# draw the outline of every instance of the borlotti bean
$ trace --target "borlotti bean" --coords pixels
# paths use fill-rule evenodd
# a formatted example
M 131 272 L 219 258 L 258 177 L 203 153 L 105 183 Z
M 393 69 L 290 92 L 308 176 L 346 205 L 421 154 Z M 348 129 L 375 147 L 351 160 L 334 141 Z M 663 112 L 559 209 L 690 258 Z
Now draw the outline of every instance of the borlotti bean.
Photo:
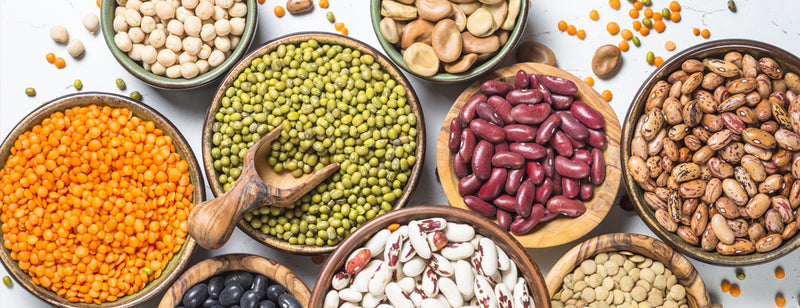
M 332 277 L 331 288 L 325 296 L 323 308 L 344 307 L 378 308 L 387 305 L 394 307 L 435 307 L 439 308 L 458 307 L 492 308 L 511 307 L 534 307 L 533 299 L 526 281 L 520 274 L 514 261 L 497 245 L 490 239 L 476 234 L 474 228 L 466 224 L 450 223 L 440 217 L 412 221 L 394 231 L 382 230 L 349 256 L 344 267 Z M 402 247 L 412 247 L 409 258 L 405 261 L 390 251 L 402 252 Z M 429 252 L 429 257 L 425 258 L 417 254 L 420 249 Z M 444 245 L 436 252 L 431 246 L 442 241 Z M 374 254 L 369 248 L 383 251 Z
M 466 102 L 457 118 L 451 121 L 448 147 L 454 155 L 453 168 L 459 180 L 458 190 L 466 205 L 486 216 L 496 217 L 499 225 L 517 235 L 528 234 L 538 223 L 552 219 L 561 214 L 572 217 L 581 216 L 586 209 L 582 201 L 592 198 L 594 186 L 603 183 L 605 175 L 605 162 L 602 150 L 608 141 L 603 130 L 604 116 L 596 110 L 575 98 L 578 88 L 572 81 L 549 75 L 529 75 L 521 69 L 515 76 L 513 85 L 497 80 L 486 81 L 481 86 L 481 91 Z M 641 158 L 637 165 L 644 170 L 648 164 Z M 641 151 L 647 153 L 646 142 Z
M 724 255 L 740 255 L 774 250 L 797 234 L 796 225 L 789 225 L 800 217 L 797 210 L 800 205 L 800 96 L 800 80 L 795 72 L 784 72 L 776 61 L 768 57 L 757 59 L 750 55 L 730 51 L 723 59 L 690 59 L 681 64 L 681 68 L 655 84 L 646 100 L 644 115 L 638 119 L 631 145 L 631 156 L 627 163 L 631 176 L 645 192 L 645 203 L 652 209 L 659 224 L 685 241 L 706 251 L 715 251 Z

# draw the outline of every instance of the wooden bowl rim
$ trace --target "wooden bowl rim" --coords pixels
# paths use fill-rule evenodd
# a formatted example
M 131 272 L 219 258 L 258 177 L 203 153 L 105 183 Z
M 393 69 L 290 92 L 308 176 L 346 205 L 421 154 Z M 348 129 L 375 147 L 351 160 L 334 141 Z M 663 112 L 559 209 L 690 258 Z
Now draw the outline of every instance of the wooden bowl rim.
M 348 48 L 356 49 L 365 54 L 370 54 L 397 83 L 405 87 L 407 95 L 407 102 L 417 118 L 417 138 L 416 161 L 402 195 L 395 203 L 393 210 L 402 208 L 409 202 L 419 182 L 424 165 L 427 133 L 425 129 L 424 115 L 418 98 L 411 84 L 395 64 L 374 48 L 356 39 L 336 34 L 310 31 L 312 32 L 299 32 L 279 37 L 267 42 L 249 53 L 236 64 L 221 81 L 207 110 L 202 138 L 202 149 L 205 172 L 212 192 L 215 197 L 224 193 L 216 175 L 211 154 L 211 124 L 214 120 L 214 112 L 220 107 L 220 101 L 229 85 L 248 65 L 254 59 L 272 50 L 282 44 L 296 44 L 312 39 L 322 44 L 336 44 Z M 265 234 L 253 228 L 242 220 L 236 224 L 243 232 L 258 242 L 270 247 L 289 253 L 304 255 L 319 255 L 331 253 L 337 246 L 325 246 L 291 245 L 286 241 Z
M 510 259 L 515 261 L 521 277 L 525 277 L 533 298 L 542 302 L 535 305 L 542 308 L 550 308 L 549 298 L 542 298 L 542 294 L 547 294 L 547 288 L 542 274 L 532 257 L 522 245 L 507 232 L 501 229 L 493 222 L 474 212 L 449 206 L 431 205 L 420 205 L 393 211 L 377 217 L 368 222 L 343 241 L 327 259 L 313 287 L 309 307 L 317 308 L 321 307 L 330 285 L 333 275 L 343 267 L 346 260 L 353 250 L 362 247 L 365 242 L 372 238 L 375 232 L 383 229 L 394 223 L 404 223 L 416 219 L 421 216 L 426 218 L 441 217 L 457 223 L 467 223 L 476 228 L 475 233 L 491 239 L 506 251 Z M 478 231 L 479 227 L 488 229 L 488 234 Z
M 657 239 L 646 235 L 629 233 L 610 233 L 591 238 L 575 246 L 563 255 L 551 268 L 546 278 L 550 299 L 562 286 L 563 278 L 574 270 L 583 261 L 593 257 L 600 253 L 607 252 L 629 251 L 640 254 L 657 261 L 661 262 L 676 275 L 679 283 L 685 287 L 687 296 L 695 307 L 710 308 L 710 297 L 701 276 L 692 265 L 690 261 Z
M 698 59 L 709 56 L 715 56 L 720 57 L 729 51 L 743 51 L 755 56 L 770 56 L 785 68 L 789 68 L 796 73 L 800 73 L 800 58 L 776 46 L 761 42 L 742 39 L 727 39 L 706 42 L 698 44 L 678 53 L 666 60 L 664 64 L 657 68 L 641 85 L 627 111 L 622 130 L 622 138 L 620 156 L 620 161 L 627 162 L 630 155 L 630 143 L 633 138 L 634 116 L 638 117 L 642 115 L 647 96 L 657 81 L 664 79 L 671 73 L 680 67 L 683 61 L 694 58 Z M 760 264 L 780 258 L 800 246 L 800 236 L 796 235 L 792 239 L 783 242 L 781 246 L 769 252 L 763 253 L 756 252 L 741 256 L 725 256 L 715 252 L 707 252 L 698 247 L 687 244 L 674 233 L 668 232 L 662 228 L 655 218 L 653 213 L 645 203 L 643 197 L 643 191 L 635 182 L 630 174 L 626 163 L 621 165 L 623 182 L 636 211 L 650 230 L 671 247 L 692 258 L 712 265 L 736 266 Z
M 20 135 L 28 131 L 35 125 L 40 125 L 41 121 L 55 112 L 62 112 L 67 109 L 77 106 L 95 105 L 116 108 L 124 107 L 140 118 L 157 123 L 156 127 L 172 138 L 176 151 L 189 166 L 190 178 L 194 187 L 193 196 L 193 204 L 197 204 L 205 200 L 205 190 L 200 167 L 188 142 L 173 123 L 153 108 L 131 98 L 115 94 L 98 92 L 84 92 L 61 96 L 39 106 L 17 123 L 0 146 L 0 168 L 4 168 L 10 153 L 9 149 Z M 188 235 L 179 253 L 174 254 L 160 277 L 150 282 L 141 290 L 133 294 L 122 297 L 115 301 L 99 304 L 73 303 L 55 293 L 49 289 L 33 284 L 29 275 L 20 269 L 16 260 L 11 259 L 9 250 L 3 246 L 0 250 L 0 259 L 8 271 L 23 287 L 39 298 L 53 305 L 63 307 L 90 308 L 123 307 L 133 307 L 142 304 L 164 290 L 178 277 L 180 273 L 188 264 L 190 258 L 196 247 L 196 242 Z M 4 236 L 0 231 L 0 242 Z
M 380 14 L 380 2 L 383 0 L 371 0 L 370 7 L 371 23 L 375 34 L 382 48 L 391 60 L 405 71 L 421 79 L 441 83 L 456 83 L 475 79 L 491 71 L 510 53 L 515 50 L 520 41 L 525 28 L 527 24 L 527 16 L 529 12 L 530 1 L 521 0 L 520 5 L 520 9 L 515 26 L 510 33 L 506 44 L 501 47 L 494 56 L 462 73 L 453 74 L 445 72 L 439 72 L 432 76 L 423 76 L 413 71 L 406 65 L 401 53 L 396 46 L 385 39 L 380 31 L 379 23 L 382 18 Z
M 113 28 L 114 9 L 118 6 L 115 0 L 103 0 L 101 5 L 100 24 L 105 43 L 119 64 L 137 78 L 156 87 L 166 89 L 187 89 L 200 87 L 216 81 L 226 72 L 246 53 L 254 38 L 257 30 L 257 24 L 258 14 L 257 10 L 258 4 L 255 0 L 244 0 L 247 4 L 247 13 L 245 17 L 245 28 L 238 45 L 233 49 L 231 54 L 220 65 L 190 79 L 180 78 L 173 78 L 157 75 L 143 68 L 140 64 L 129 57 L 126 52 L 121 51 L 115 44 L 114 37 L 116 33 Z
M 441 127 L 437 141 L 436 161 L 439 178 L 450 205 L 468 210 L 457 190 L 458 181 L 453 172 L 451 154 L 448 147 L 449 129 L 450 121 L 458 116 L 458 111 L 474 93 L 478 93 L 481 83 L 487 80 L 512 80 L 518 70 L 523 69 L 528 73 L 542 74 L 542 70 L 556 70 L 558 76 L 573 81 L 579 88 L 578 95 L 582 98 L 593 96 L 598 98 L 602 105 L 596 106 L 588 100 L 583 101 L 599 110 L 605 110 L 611 117 L 606 115 L 604 129 L 607 136 L 608 143 L 603 152 L 606 164 L 606 173 L 605 180 L 599 188 L 596 184 L 592 199 L 584 202 L 587 206 L 587 212 L 580 217 L 575 218 L 561 217 L 542 226 L 535 227 L 533 231 L 525 235 L 519 236 L 514 235 L 515 239 L 519 241 L 527 248 L 543 248 L 556 246 L 571 242 L 585 235 L 598 226 L 607 215 L 613 205 L 614 200 L 620 187 L 620 181 L 619 177 L 621 170 L 616 151 L 619 151 L 619 139 L 620 125 L 615 113 L 611 107 L 595 90 L 573 75 L 555 67 L 538 63 L 524 62 L 505 67 L 486 75 L 473 83 L 459 95 L 448 112 Z M 550 233 L 559 232 L 576 226 L 586 229 L 568 236 L 547 236 L 543 238 L 540 232 Z M 597 215 L 596 219 L 588 216 L 589 212 Z M 611 200 L 603 200 L 600 194 Z M 553 229 L 556 224 L 561 227 L 557 229 Z M 597 203 L 597 207 L 589 205 Z
M 173 308 L 175 303 L 179 303 L 186 291 L 196 284 L 216 275 L 232 271 L 248 271 L 258 273 L 266 276 L 272 282 L 278 283 L 282 286 L 290 293 L 296 297 L 303 307 L 307 307 L 308 301 L 311 295 L 310 291 L 302 280 L 286 267 L 274 260 L 257 255 L 242 253 L 229 254 L 221 255 L 204 260 L 187 269 L 170 288 L 166 291 L 159 304 L 159 308 Z M 177 284 L 177 281 L 185 281 L 191 282 L 186 286 Z M 275 278 L 279 271 L 286 276 L 280 279 Z M 206 269 L 216 267 L 218 267 L 211 272 L 203 274 Z M 276 271 L 266 271 L 271 265 Z M 194 276 L 195 272 L 203 275 Z

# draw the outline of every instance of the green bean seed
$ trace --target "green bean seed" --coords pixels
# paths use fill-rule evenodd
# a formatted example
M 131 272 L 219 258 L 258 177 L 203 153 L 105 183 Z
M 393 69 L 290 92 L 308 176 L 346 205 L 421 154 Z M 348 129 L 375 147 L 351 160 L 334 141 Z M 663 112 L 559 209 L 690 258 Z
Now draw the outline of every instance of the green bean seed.
M 729 0 L 727 4 L 728 7 L 730 11 L 735 13 L 737 10 L 737 8 L 735 2 L 733 0 Z
M 335 22 L 335 18 L 333 12 L 329 11 L 326 14 L 326 16 L 327 20 L 331 22 Z
M 25 89 L 25 94 L 29 96 L 34 96 L 36 95 L 36 91 L 33 87 L 29 87 Z
M 120 90 L 124 90 L 126 89 L 126 85 L 123 79 L 121 78 L 117 78 L 116 81 L 116 85 Z
M 649 18 L 644 18 L 642 21 L 642 25 L 646 27 L 651 28 L 653 24 L 652 20 Z
M 640 40 L 637 36 L 633 36 L 631 40 L 632 40 L 633 44 L 637 47 L 641 46 L 640 45 Z
M 654 63 L 654 59 L 655 57 L 653 52 L 652 51 L 648 51 L 646 55 L 646 62 L 650 64 L 652 64 Z
M 142 98 L 141 93 L 137 91 L 134 91 L 130 93 L 129 97 L 135 100 L 141 100 Z
M 663 8 L 661 13 L 663 17 L 663 18 L 668 19 L 670 18 L 671 12 L 669 8 Z
M 80 79 L 76 79 L 73 84 L 74 88 L 77 90 L 81 90 L 82 88 L 82 81 Z
M 3 278 L 3 282 L 7 287 L 11 287 L 12 285 L 12 279 L 8 276 L 4 276 Z

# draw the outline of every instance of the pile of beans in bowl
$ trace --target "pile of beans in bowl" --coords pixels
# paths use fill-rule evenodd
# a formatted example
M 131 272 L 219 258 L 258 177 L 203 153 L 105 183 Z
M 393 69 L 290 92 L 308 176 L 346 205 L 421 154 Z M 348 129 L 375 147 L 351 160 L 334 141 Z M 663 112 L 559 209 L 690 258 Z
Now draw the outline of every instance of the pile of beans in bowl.
M 234 271 L 216 275 L 191 287 L 183 296 L 179 308 L 194 308 L 199 307 L 222 308 L 236 307 L 245 308 L 298 308 L 302 307 L 295 297 L 279 284 L 271 284 L 269 279 L 261 274 L 256 274 L 246 271 Z

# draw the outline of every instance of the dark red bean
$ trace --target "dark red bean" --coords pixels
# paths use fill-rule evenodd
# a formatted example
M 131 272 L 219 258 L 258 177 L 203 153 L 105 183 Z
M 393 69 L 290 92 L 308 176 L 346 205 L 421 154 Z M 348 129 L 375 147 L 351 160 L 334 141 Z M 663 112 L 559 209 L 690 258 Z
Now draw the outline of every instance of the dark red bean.
M 495 215 L 497 210 L 495 206 L 477 197 L 473 196 L 465 196 L 464 199 L 465 204 L 472 209 L 486 216 L 491 217 Z
M 592 154 L 591 175 L 591 183 L 595 185 L 599 185 L 604 181 L 605 175 L 605 162 L 603 154 L 601 150 L 594 148 L 591 153 Z
M 544 157 L 546 154 L 546 149 L 544 146 L 534 143 L 528 142 L 522 143 L 517 142 L 509 144 L 509 151 L 522 155 L 526 159 L 531 160 L 535 160 Z
M 558 196 L 555 196 L 549 199 L 546 205 L 548 210 L 554 213 L 566 215 L 570 217 L 576 217 L 582 215 L 586 210 L 585 205 L 580 200 L 568 198 L 562 195 Z
M 469 126 L 472 131 L 476 136 L 486 140 L 494 143 L 503 141 L 506 137 L 505 131 L 500 127 L 496 125 L 492 124 L 487 121 L 483 119 L 478 118 L 471 121 Z
M 582 140 L 577 140 L 573 138 L 568 135 L 565 136 L 569 139 L 569 140 L 574 150 L 575 149 L 584 149 L 586 146 L 586 142 Z
M 509 92 L 514 89 L 512 86 L 502 81 L 494 80 L 487 80 L 482 84 L 480 89 L 482 93 L 488 96 L 495 95 L 505 96 Z
M 562 156 L 556 156 L 554 162 L 554 166 L 557 173 L 563 176 L 572 178 L 577 179 L 581 179 L 587 177 L 590 173 L 590 168 L 587 164 L 578 161 L 574 161 Z
M 547 148 L 546 149 L 546 155 L 541 162 L 541 165 L 544 171 L 545 176 L 548 177 L 552 177 L 555 172 L 554 163 L 555 154 L 553 149 L 549 147 Z
M 507 141 L 502 141 L 504 142 L 495 143 L 494 146 L 494 153 L 509 152 L 509 145 Z
M 454 173 L 459 179 L 469 175 L 470 171 L 468 166 L 467 164 L 463 162 L 460 155 L 454 155 L 453 161 L 453 165 Z
M 542 93 L 535 89 L 526 89 L 522 90 L 512 90 L 506 95 L 506 99 L 511 105 L 529 104 L 531 105 L 536 104 L 542 101 L 543 97 Z
M 536 204 L 537 203 L 545 204 L 550 197 L 553 191 L 553 181 L 549 178 L 545 178 L 542 184 L 538 185 L 535 190 L 535 196 L 534 200 Z
M 529 178 L 521 183 L 520 187 L 517 193 L 516 198 L 517 207 L 515 212 L 519 215 L 523 217 L 527 217 L 530 213 L 532 207 L 536 192 L 536 188 L 533 182 Z
M 499 153 L 495 153 L 491 158 L 491 162 L 494 167 L 504 168 L 517 169 L 523 168 L 525 164 L 525 159 L 522 155 L 512 152 L 503 152 Z
M 489 104 L 485 103 L 479 103 L 476 107 L 476 111 L 479 118 L 486 120 L 493 124 L 501 127 L 505 125 L 503 121 L 497 113 Z
M 550 75 L 543 75 L 541 79 L 542 84 L 543 84 L 552 92 L 564 95 L 572 95 L 576 94 L 578 89 L 576 84 L 570 80 Z
M 533 74 L 530 74 L 529 77 L 529 88 L 532 89 L 538 89 L 540 86 L 540 79 L 537 75 Z
M 544 211 L 544 213 L 540 222 L 544 223 L 554 219 L 560 214 L 551 212 L 545 208 Z
M 509 195 L 503 194 L 494 199 L 492 203 L 499 209 L 500 209 L 511 212 L 516 212 L 517 202 L 515 198 Z
M 530 215 L 526 218 L 520 217 L 516 218 L 510 225 L 509 229 L 513 234 L 518 235 L 523 235 L 529 233 L 540 221 L 543 215 L 545 210 L 543 206 L 538 203 L 532 210 Z
M 485 140 L 481 140 L 475 147 L 475 149 L 471 163 L 473 173 L 479 180 L 484 181 L 488 180 L 492 172 L 491 159 L 494 154 L 494 146 L 489 142 Z
M 493 96 L 488 99 L 487 103 L 495 110 L 506 125 L 512 124 L 516 123 L 516 121 L 511 114 L 512 107 L 510 103 L 503 98 L 499 96 Z
M 603 128 L 604 122 L 604 116 L 599 112 L 587 104 L 581 101 L 575 101 L 570 108 L 571 114 L 588 128 L 598 130 Z
M 597 130 L 589 129 L 589 136 L 587 141 L 591 146 L 596 148 L 601 149 L 605 147 L 607 143 L 606 135 L 603 131 Z
M 622 209 L 626 211 L 632 211 L 636 210 L 631 200 L 627 194 L 625 194 L 621 196 L 619 204 Z
M 460 146 L 461 138 L 462 127 L 460 119 L 456 118 L 453 118 L 450 125 L 450 130 L 448 143 L 448 147 L 451 152 L 457 152 Z
M 593 187 L 592 183 L 588 182 L 583 182 L 581 183 L 580 192 L 580 196 L 581 200 L 588 200 L 592 197 L 593 193 Z
M 561 119 L 560 127 L 562 131 L 577 140 L 585 140 L 588 136 L 588 129 L 575 118 L 571 113 L 564 111 L 560 111 L 555 113 L 558 114 Z
M 580 192 L 580 181 L 567 177 L 562 177 L 562 194 L 568 198 L 577 198 Z
M 567 157 L 571 156 L 573 152 L 573 148 L 571 142 L 563 132 L 559 130 L 560 131 L 556 131 L 555 135 L 551 138 L 550 143 L 555 150 L 557 154 Z
M 553 104 L 552 95 L 550 91 L 542 84 L 539 85 L 539 90 L 542 95 L 542 102 L 551 105 Z
M 562 176 L 555 172 L 551 178 L 553 186 L 553 190 L 551 194 L 551 196 L 557 195 L 561 195 L 562 193 Z
M 476 94 L 469 99 L 464 105 L 459 113 L 459 117 L 464 124 L 471 122 L 476 116 L 476 108 L 478 103 L 487 102 L 487 96 L 482 94 Z
M 513 124 L 511 125 L 506 125 L 504 128 L 507 136 L 506 139 L 513 142 L 529 142 L 535 139 L 538 128 L 536 127 L 523 124 Z
M 550 140 L 561 123 L 561 117 L 555 114 L 551 114 L 542 124 L 539 128 L 535 141 L 536 143 L 541 144 L 545 144 Z
M 551 94 L 551 98 L 553 102 L 553 108 L 557 110 L 568 110 L 573 102 L 573 96 L 568 96 L 556 94 Z
M 529 85 L 529 78 L 527 73 L 523 70 L 520 70 L 516 73 L 515 78 L 514 89 L 527 89 Z
M 460 179 L 458 185 L 458 190 L 460 195 L 463 196 L 473 195 L 473 194 L 477 193 L 483 184 L 483 182 L 477 178 L 473 173 Z
M 490 177 L 484 184 L 478 192 L 477 196 L 482 199 L 488 201 L 494 200 L 497 196 L 498 197 L 504 188 L 507 176 L 507 170 L 504 168 L 494 168 Z
M 518 105 L 512 108 L 510 114 L 517 122 L 527 124 L 537 124 L 541 123 L 547 119 L 551 115 L 552 109 L 548 104 L 527 105 L 523 104 L 524 105 Z
M 508 194 L 513 195 L 517 194 L 519 188 L 526 171 L 526 170 L 521 168 L 519 169 L 513 169 L 508 171 L 506 183 L 505 188 L 505 192 Z
M 508 231 L 513 220 L 513 219 L 510 213 L 503 210 L 497 210 L 496 215 L 497 222 L 498 224 L 503 230 Z
M 526 173 L 533 183 L 537 185 L 541 184 L 545 177 L 544 170 L 541 165 L 537 162 L 533 161 L 528 161 L 526 168 Z
M 577 161 L 583 162 L 587 164 L 591 164 L 592 163 L 592 159 L 591 152 L 586 150 L 580 149 L 582 150 L 575 150 L 571 159 Z
M 463 162 L 471 162 L 474 150 L 477 143 L 477 139 L 473 132 L 469 128 L 465 128 L 462 132 L 461 139 L 461 143 L 458 155 L 461 156 Z

